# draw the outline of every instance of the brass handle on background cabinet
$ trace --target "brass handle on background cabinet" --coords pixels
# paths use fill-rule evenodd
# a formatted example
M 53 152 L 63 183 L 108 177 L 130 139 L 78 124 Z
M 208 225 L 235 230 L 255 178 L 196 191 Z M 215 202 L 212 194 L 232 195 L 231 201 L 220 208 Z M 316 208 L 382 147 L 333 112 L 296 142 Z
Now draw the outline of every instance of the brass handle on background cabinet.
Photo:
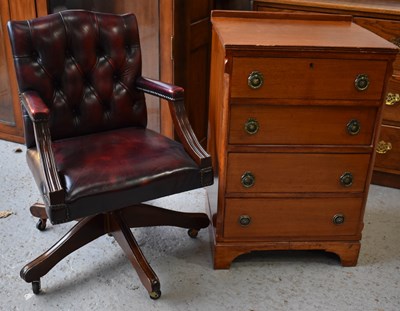
M 350 187 L 353 183 L 353 176 L 350 172 L 346 172 L 341 175 L 340 180 L 341 185 L 345 187 Z
M 263 75 L 261 72 L 257 71 L 252 71 L 248 77 L 248 86 L 253 89 L 257 89 L 261 87 L 263 85 L 264 79 Z
M 248 188 L 254 186 L 255 182 L 255 176 L 250 172 L 246 172 L 242 175 L 241 180 L 241 182 L 243 186 L 243 187 Z
M 259 129 L 259 124 L 257 120 L 253 118 L 249 118 L 245 124 L 244 128 L 247 134 L 253 135 L 257 133 Z
M 386 105 L 391 106 L 395 105 L 396 103 L 400 102 L 400 94 L 396 93 L 395 94 L 391 93 L 388 93 L 386 99 Z
M 367 89 L 370 83 L 368 76 L 369 75 L 363 74 L 358 74 L 355 80 L 355 88 L 359 91 L 363 91 Z
M 242 226 L 248 226 L 251 222 L 251 217 L 248 215 L 241 215 L 239 218 L 239 224 Z
M 379 142 L 376 147 L 376 152 L 379 154 L 385 154 L 392 149 L 392 144 L 390 142 L 386 142 L 382 140 L 382 141 Z
M 353 135 L 357 135 L 360 131 L 361 126 L 359 121 L 355 119 L 352 120 L 351 119 L 347 125 L 347 130 L 348 134 Z
M 333 216 L 332 221 L 335 225 L 339 225 L 344 223 L 345 219 L 345 216 L 342 214 L 337 214 Z

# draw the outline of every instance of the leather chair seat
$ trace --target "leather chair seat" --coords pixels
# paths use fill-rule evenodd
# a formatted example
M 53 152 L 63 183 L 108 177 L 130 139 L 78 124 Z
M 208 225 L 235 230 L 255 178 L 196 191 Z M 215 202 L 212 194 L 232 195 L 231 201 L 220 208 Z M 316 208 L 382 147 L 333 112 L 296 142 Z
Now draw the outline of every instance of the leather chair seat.
M 66 192 L 66 205 L 64 209 L 59 209 L 51 215 L 53 223 L 65 222 L 97 213 L 101 213 L 149 200 L 173 193 L 177 193 L 200 187 L 200 169 L 188 155 L 179 143 L 148 129 L 138 128 L 123 128 L 110 131 L 53 141 L 52 147 L 57 167 L 62 185 Z M 37 148 L 29 148 L 27 154 L 28 164 L 38 184 L 43 184 Z

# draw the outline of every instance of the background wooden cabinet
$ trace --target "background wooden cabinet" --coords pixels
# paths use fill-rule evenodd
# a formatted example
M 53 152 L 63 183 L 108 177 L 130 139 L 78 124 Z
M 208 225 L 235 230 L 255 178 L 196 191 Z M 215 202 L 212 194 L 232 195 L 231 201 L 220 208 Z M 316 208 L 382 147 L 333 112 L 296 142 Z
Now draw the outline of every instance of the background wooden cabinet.
M 252 6 L 252 0 L 216 0 L 216 8 L 220 10 L 251 10 Z
M 131 12 L 135 13 L 138 19 L 142 47 L 143 69 L 143 75 L 175 84 L 185 88 L 185 103 L 189 119 L 200 142 L 205 146 L 207 137 L 208 96 L 209 74 L 210 37 L 211 31 L 209 16 L 214 4 L 214 0 L 146 0 L 134 1 L 122 0 L 118 1 L 86 0 L 33 0 L 5 1 L 1 0 L 1 23 L 0 74 L 1 80 L 5 81 L 0 87 L 0 138 L 19 142 L 23 142 L 23 133 L 19 100 L 6 29 L 6 24 L 9 19 L 28 19 L 67 9 L 86 9 L 104 12 L 121 13 Z M 148 107 L 149 127 L 173 137 L 174 133 L 167 105 L 161 105 L 158 99 L 147 96 Z
M 20 19 L 33 18 L 37 16 L 37 9 L 34 1 L 30 0 L 10 1 L 12 0 L 0 0 L 0 21 L 1 25 L 0 32 L 0 36 L 1 40 L 0 45 L 0 128 L 0 139 L 4 139 L 19 142 L 23 142 L 23 128 L 17 86 L 11 53 L 11 49 L 6 28 L 7 21 L 11 19 Z
M 400 0 L 367 0 L 363 1 L 341 0 L 254 0 L 254 10 L 270 12 L 324 13 L 329 14 L 339 14 L 352 15 L 355 23 L 365 28 L 394 43 L 400 47 Z M 400 73 L 400 55 L 399 53 L 393 66 L 394 70 L 387 91 L 386 105 L 384 106 L 382 125 L 380 128 L 380 136 L 376 154 L 376 158 L 372 183 L 392 187 L 400 188 Z
M 197 137 L 205 148 L 207 139 L 208 116 L 209 83 L 210 65 L 211 33 L 210 13 L 214 5 L 214 0 L 170 0 L 165 2 L 160 11 L 162 17 L 161 32 L 161 37 L 164 37 L 164 42 L 161 43 L 161 74 L 162 80 L 171 82 L 185 88 L 185 98 L 186 108 L 190 122 Z M 169 122 L 169 113 L 163 113 L 162 109 L 162 132 L 166 134 L 173 128 L 170 120 Z M 171 48 L 168 47 L 168 37 L 170 41 Z M 172 25 L 172 31 L 168 30 Z M 169 11 L 172 14 L 165 14 Z

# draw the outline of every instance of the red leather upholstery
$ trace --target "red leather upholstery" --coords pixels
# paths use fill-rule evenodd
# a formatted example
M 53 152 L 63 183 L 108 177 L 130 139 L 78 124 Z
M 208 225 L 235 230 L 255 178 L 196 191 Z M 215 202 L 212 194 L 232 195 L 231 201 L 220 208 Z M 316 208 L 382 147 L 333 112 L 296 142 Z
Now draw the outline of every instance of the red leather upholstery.
M 53 147 L 57 167 L 63 187 L 66 191 L 66 207 L 62 209 L 54 209 L 49 216 L 54 222 L 62 222 L 116 209 L 164 196 L 169 194 L 202 187 L 200 171 L 195 163 L 186 153 L 180 144 L 150 130 L 134 128 L 124 128 L 105 132 L 87 135 L 77 138 L 71 138 L 55 141 Z M 27 153 L 28 164 L 34 174 L 37 184 L 43 184 L 40 168 L 38 151 L 34 148 L 30 148 Z
M 126 15 L 96 14 L 83 11 L 65 11 L 30 21 L 13 22 L 11 29 L 13 51 L 20 92 L 35 91 L 50 110 L 50 129 L 53 140 L 129 126 L 145 128 L 147 120 L 146 109 L 143 92 L 136 89 L 135 82 L 141 75 L 141 53 L 136 18 L 133 14 Z M 24 118 L 26 125 L 26 143 L 29 148 L 35 144 L 31 129 L 30 118 Z

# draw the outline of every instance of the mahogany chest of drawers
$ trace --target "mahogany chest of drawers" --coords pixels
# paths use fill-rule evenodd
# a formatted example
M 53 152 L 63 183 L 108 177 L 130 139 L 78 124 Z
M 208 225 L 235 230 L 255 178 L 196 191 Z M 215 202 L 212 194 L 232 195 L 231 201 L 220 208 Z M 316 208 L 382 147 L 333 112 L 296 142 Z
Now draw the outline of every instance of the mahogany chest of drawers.
M 366 0 L 362 1 L 346 0 L 257 0 L 253 2 L 253 10 L 272 12 L 290 12 L 313 13 L 338 14 L 345 14 L 353 16 L 353 21 L 357 24 L 400 46 L 400 0 Z M 400 55 L 399 53 L 393 66 L 394 70 L 388 86 L 383 116 L 381 132 L 376 149 L 377 152 L 373 176 L 372 183 L 392 187 L 400 188 Z
M 218 173 L 216 188 L 210 190 L 210 213 L 213 220 L 212 232 L 214 239 L 214 268 L 229 268 L 232 261 L 239 255 L 256 250 L 324 250 L 335 253 L 340 257 L 342 265 L 351 266 L 357 263 L 363 226 L 363 215 L 371 177 L 386 85 L 392 71 L 392 64 L 397 52 L 396 46 L 350 21 L 351 17 L 330 15 L 266 14 L 261 12 L 215 11 L 211 14 L 213 26 L 210 95 L 209 136 L 208 148 L 213 157 Z

